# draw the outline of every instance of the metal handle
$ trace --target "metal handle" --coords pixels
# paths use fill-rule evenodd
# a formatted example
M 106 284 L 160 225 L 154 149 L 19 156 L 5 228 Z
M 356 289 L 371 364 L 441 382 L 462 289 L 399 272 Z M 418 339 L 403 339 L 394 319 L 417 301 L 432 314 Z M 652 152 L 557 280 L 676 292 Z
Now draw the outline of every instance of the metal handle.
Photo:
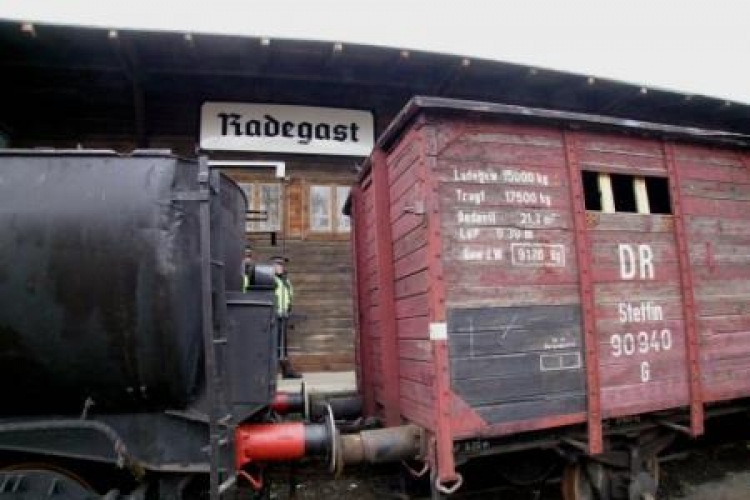
M 456 479 L 452 486 L 448 487 L 444 486 L 441 482 L 439 478 L 435 478 L 435 489 L 439 492 L 445 495 L 450 495 L 454 493 L 462 486 L 463 482 L 463 478 L 460 473 L 456 473 Z

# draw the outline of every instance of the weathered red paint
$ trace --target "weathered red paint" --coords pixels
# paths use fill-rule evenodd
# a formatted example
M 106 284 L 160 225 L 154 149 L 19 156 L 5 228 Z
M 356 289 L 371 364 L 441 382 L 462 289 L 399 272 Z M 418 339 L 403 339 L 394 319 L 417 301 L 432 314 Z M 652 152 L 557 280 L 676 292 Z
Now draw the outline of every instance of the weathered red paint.
M 690 391 L 691 432 L 694 437 L 704 433 L 704 417 L 703 400 L 701 384 L 701 369 L 698 353 L 699 349 L 694 296 L 694 287 L 683 213 L 681 192 L 682 186 L 679 171 L 675 166 L 673 145 L 663 142 L 664 155 L 670 186 L 671 201 L 674 220 L 674 229 L 680 274 L 682 300 L 684 311 L 685 334 L 687 357 L 686 368 Z
M 394 266 L 392 254 L 393 242 L 390 214 L 390 198 L 386 157 L 385 153 L 376 149 L 372 156 L 372 185 L 374 200 L 377 262 L 379 282 L 378 287 L 378 300 L 380 348 L 380 371 L 382 382 L 382 402 L 386 424 L 390 426 L 399 425 L 401 417 L 399 395 L 400 390 L 398 370 L 398 345 L 396 331 L 396 321 L 398 306 L 395 299 Z
M 580 286 L 583 328 L 585 345 L 588 437 L 589 454 L 597 454 L 603 452 L 603 441 L 601 399 L 599 375 L 599 347 L 596 334 L 594 289 L 584 196 L 579 163 L 577 137 L 573 132 L 564 131 L 563 136 L 567 164 L 569 175 L 570 191 L 575 231 L 575 244 Z
M 441 481 L 454 479 L 453 441 L 587 424 L 590 453 L 603 451 L 603 420 L 664 410 L 680 412 L 689 405 L 693 433 L 701 433 L 703 403 L 750 397 L 750 268 L 745 257 L 750 243 L 750 164 L 747 153 L 724 148 L 626 136 L 615 132 L 562 132 L 558 125 L 524 125 L 465 114 L 428 111 L 418 115 L 398 133 L 399 140 L 382 148 L 371 158 L 372 169 L 362 177 L 362 192 L 370 191 L 370 205 L 363 204 L 364 217 L 354 219 L 355 237 L 364 234 L 357 255 L 359 289 L 369 291 L 357 299 L 370 316 L 361 315 L 359 349 L 371 352 L 371 392 L 387 411 L 389 401 L 396 397 L 400 418 L 428 429 L 433 463 Z M 454 380 L 453 375 L 468 372 L 450 356 L 467 347 L 454 339 L 429 338 L 430 324 L 448 321 L 456 310 L 537 306 L 580 307 L 583 326 L 587 405 L 492 422 L 481 403 L 469 404 L 456 387 L 472 377 Z M 580 170 L 669 178 L 674 215 L 586 212 Z M 497 228 L 531 229 L 535 244 L 560 246 L 565 252 L 565 265 L 509 266 L 507 260 L 484 258 L 481 249 L 495 246 L 507 259 L 513 243 L 525 243 L 522 233 L 499 239 Z M 547 179 L 530 190 L 550 198 L 514 199 L 524 182 L 490 182 L 470 175 L 507 169 Z M 642 247 L 649 246 L 644 258 L 654 269 L 650 276 L 625 277 L 623 258 Z M 386 224 L 391 240 L 387 258 L 375 242 Z M 388 177 L 379 181 L 384 195 L 374 196 L 378 169 Z M 480 214 L 466 222 L 456 215 L 459 210 Z M 541 253 L 538 262 L 551 265 L 552 254 Z M 387 392 L 395 374 L 398 394 Z M 506 410 L 499 404 L 493 419 Z M 495 366 L 485 363 L 482 374 Z
M 434 128 L 430 124 L 423 126 L 421 179 L 424 186 L 426 224 L 427 228 L 428 272 L 430 286 L 429 291 L 429 317 L 431 325 L 444 325 L 446 321 L 445 302 L 445 285 L 442 262 L 443 256 L 443 246 L 440 222 L 441 214 L 438 188 L 435 178 L 437 147 Z M 437 477 L 442 484 L 458 480 L 453 453 L 453 439 L 451 426 L 452 410 L 452 399 L 447 342 L 447 338 L 431 338 L 435 376 L 433 385 L 436 419 L 436 443 Z
M 371 343 L 368 338 L 369 324 L 369 306 L 371 298 L 367 278 L 369 271 L 367 264 L 366 244 L 364 231 L 355 231 L 352 238 L 352 256 L 355 263 L 354 270 L 355 309 L 354 314 L 356 331 L 360 332 L 356 339 L 357 350 L 357 381 L 359 391 L 363 398 L 363 411 L 370 416 L 375 413 L 375 398 L 372 378 L 373 368 L 371 348 Z M 353 223 L 354 227 L 365 227 L 366 222 L 363 189 L 359 186 L 354 186 L 351 191 Z

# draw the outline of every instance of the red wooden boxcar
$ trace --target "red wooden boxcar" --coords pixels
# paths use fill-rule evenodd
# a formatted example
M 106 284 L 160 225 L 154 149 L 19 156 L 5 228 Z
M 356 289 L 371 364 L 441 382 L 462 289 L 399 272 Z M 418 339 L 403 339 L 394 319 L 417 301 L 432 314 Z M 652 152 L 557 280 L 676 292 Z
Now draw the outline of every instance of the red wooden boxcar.
M 456 460 L 519 436 L 550 439 L 543 431 L 554 430 L 557 439 L 587 454 L 602 456 L 616 448 L 618 429 L 640 437 L 648 425 L 699 434 L 711 411 L 750 396 L 750 161 L 748 137 L 603 117 L 434 98 L 414 98 L 388 129 L 363 169 L 352 197 L 355 246 L 359 382 L 368 414 L 381 416 L 387 425 L 415 422 L 432 436 L 425 458 L 440 485 L 457 481 Z M 656 454 L 658 444 L 643 454 Z

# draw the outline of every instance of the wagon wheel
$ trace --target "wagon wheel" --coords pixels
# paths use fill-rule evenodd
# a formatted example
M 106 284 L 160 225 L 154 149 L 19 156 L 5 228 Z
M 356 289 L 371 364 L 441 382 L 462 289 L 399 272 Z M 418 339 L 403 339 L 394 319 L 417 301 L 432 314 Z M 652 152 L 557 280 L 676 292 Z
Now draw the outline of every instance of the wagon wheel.
M 25 474 L 37 474 L 41 473 L 47 476 L 45 483 L 49 481 L 48 492 L 54 493 L 57 488 L 65 487 L 65 491 L 70 494 L 82 496 L 80 498 L 89 498 L 89 495 L 95 494 L 95 490 L 89 483 L 76 473 L 70 470 L 55 464 L 40 462 L 24 462 L 1 468 L 0 472 L 16 474 L 20 477 Z
M 632 477 L 629 488 L 629 498 L 632 500 L 655 500 L 658 489 L 660 477 L 660 468 L 658 458 L 654 456 L 645 461 L 643 469 Z
M 564 500 L 607 500 L 610 498 L 609 491 L 609 486 L 610 480 L 608 471 L 602 464 L 592 461 L 586 461 L 568 465 L 565 469 L 562 480 L 562 492 Z

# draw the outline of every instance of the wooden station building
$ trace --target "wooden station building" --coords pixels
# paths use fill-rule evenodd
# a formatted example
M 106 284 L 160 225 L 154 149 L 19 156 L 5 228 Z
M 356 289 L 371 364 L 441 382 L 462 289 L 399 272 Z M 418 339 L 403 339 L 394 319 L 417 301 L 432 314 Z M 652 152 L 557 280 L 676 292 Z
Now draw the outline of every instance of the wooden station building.
M 354 360 L 352 268 L 349 220 L 340 212 L 361 161 L 368 155 L 374 141 L 413 95 L 450 97 L 629 118 L 750 134 L 750 105 L 650 88 L 592 77 L 492 61 L 391 48 L 324 42 L 164 32 L 143 32 L 0 22 L 0 147 L 112 149 L 124 153 L 137 149 L 168 149 L 185 158 L 203 154 L 243 185 L 251 204 L 246 233 L 256 261 L 278 254 L 287 255 L 295 292 L 295 320 L 289 343 L 295 367 L 303 371 L 352 369 Z

